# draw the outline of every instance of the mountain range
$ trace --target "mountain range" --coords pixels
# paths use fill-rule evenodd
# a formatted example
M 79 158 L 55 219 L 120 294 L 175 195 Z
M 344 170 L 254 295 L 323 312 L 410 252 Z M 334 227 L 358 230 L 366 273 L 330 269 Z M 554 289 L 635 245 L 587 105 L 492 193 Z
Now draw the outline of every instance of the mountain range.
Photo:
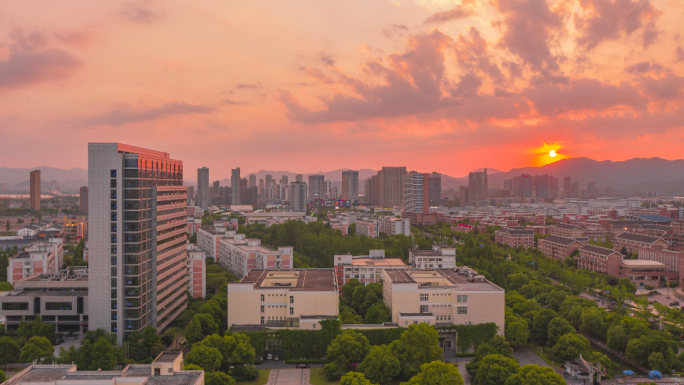
M 675 195 L 684 194 L 684 160 L 669 160 L 658 158 L 638 158 L 622 161 L 598 161 L 588 158 L 581 157 L 561 160 L 541 167 L 531 167 L 517 168 L 505 171 L 487 167 L 489 187 L 503 187 L 504 180 L 521 174 L 540 175 L 546 174 L 557 177 L 562 187 L 563 177 L 569 176 L 573 182 L 579 182 L 581 188 L 585 188 L 587 183 L 594 182 L 598 188 L 612 187 L 616 189 L 632 191 L 655 190 L 661 195 Z M 80 186 L 87 186 L 87 170 L 76 168 L 66 170 L 49 167 L 36 167 L 41 170 L 42 190 L 47 192 L 50 180 L 58 180 L 62 192 L 76 192 Z M 9 187 L 28 187 L 29 172 L 34 169 L 0 167 L 0 183 L 4 183 Z M 278 181 L 283 175 L 287 175 L 290 182 L 294 181 L 297 173 L 289 171 L 262 170 L 254 173 L 242 174 L 243 179 L 253 174 L 259 179 L 265 179 L 265 175 L 270 175 Z M 308 175 L 321 174 L 336 187 L 340 188 L 342 172 L 348 169 L 339 169 L 331 171 L 303 174 L 304 182 L 308 181 Z M 442 188 L 457 188 L 468 184 L 468 176 L 454 177 L 442 173 Z M 369 169 L 359 169 L 359 189 L 363 191 L 363 181 L 373 175 L 377 174 L 377 170 Z M 221 186 L 230 186 L 230 179 L 220 179 Z M 196 181 L 185 181 L 185 185 L 195 185 Z M 194 178 L 194 174 L 185 176 Z M 210 169 L 210 183 L 212 181 Z

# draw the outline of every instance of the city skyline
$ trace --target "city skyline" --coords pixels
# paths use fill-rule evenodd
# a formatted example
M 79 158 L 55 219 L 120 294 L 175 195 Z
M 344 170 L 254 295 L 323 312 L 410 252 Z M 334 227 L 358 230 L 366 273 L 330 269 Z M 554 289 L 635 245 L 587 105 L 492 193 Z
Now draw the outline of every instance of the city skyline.
M 565 156 L 619 161 L 637 156 L 677 159 L 684 133 L 681 128 L 684 69 L 684 37 L 677 34 L 681 11 L 675 3 L 623 2 L 596 6 L 593 2 L 527 0 L 514 3 L 471 1 L 465 2 L 403 1 L 367 4 L 353 1 L 342 7 L 302 1 L 293 4 L 267 3 L 211 3 L 187 5 L 181 2 L 83 3 L 47 4 L 38 12 L 27 3 L 10 3 L 3 10 L 0 41 L 0 132 L 12 144 L 0 159 L 5 167 L 24 167 L 29 144 L 34 151 L 30 166 L 74 167 L 87 163 L 86 152 L 64 152 L 64 147 L 84 148 L 87 142 L 132 142 L 143 148 L 159 148 L 187 160 L 188 170 L 224 162 L 260 170 L 277 163 L 280 167 L 309 173 L 339 167 L 380 169 L 388 158 L 399 157 L 413 170 L 430 170 L 458 177 L 481 167 L 506 169 L 550 162 L 549 151 L 557 151 L 556 160 Z M 226 145 L 231 147 L 229 158 L 222 154 Z

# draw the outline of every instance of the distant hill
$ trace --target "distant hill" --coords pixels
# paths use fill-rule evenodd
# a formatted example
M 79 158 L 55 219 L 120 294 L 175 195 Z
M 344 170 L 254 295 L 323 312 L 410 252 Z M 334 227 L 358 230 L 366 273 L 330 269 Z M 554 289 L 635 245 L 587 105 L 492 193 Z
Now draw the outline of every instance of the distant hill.
M 14 168 L 0 167 L 0 183 L 4 183 L 9 187 L 15 187 L 20 188 L 29 185 L 29 178 L 30 172 L 36 169 L 41 170 L 41 191 L 48 191 L 50 181 L 57 180 L 60 185 L 60 191 L 64 192 L 71 191 L 77 191 L 82 186 L 87 185 L 88 171 L 80 168 L 74 168 L 67 170 L 44 166 L 31 169 L 25 168 Z

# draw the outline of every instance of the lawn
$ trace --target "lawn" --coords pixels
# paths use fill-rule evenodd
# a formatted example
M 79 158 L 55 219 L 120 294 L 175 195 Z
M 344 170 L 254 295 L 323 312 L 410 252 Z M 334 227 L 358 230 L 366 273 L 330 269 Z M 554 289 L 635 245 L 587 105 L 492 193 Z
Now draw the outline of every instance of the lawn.
M 259 377 L 256 380 L 243 382 L 236 382 L 237 385 L 264 385 L 267 383 L 270 372 L 270 370 L 268 369 L 258 369 L 259 373 Z

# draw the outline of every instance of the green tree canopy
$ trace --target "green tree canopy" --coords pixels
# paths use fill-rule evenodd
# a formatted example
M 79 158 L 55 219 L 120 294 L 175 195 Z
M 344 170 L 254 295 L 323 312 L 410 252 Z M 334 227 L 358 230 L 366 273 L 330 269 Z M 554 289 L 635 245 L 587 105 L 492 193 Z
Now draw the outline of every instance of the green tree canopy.
M 576 331 L 568 321 L 561 317 L 551 320 L 548 325 L 547 346 L 551 347 L 555 346 L 559 338 L 564 335 L 570 333 L 575 333 Z
M 208 347 L 203 345 L 193 346 L 192 350 L 186 355 L 185 362 L 190 365 L 196 365 L 208 372 L 217 370 L 220 366 L 223 358 L 218 349 L 212 347 Z
M 402 385 L 441 385 L 445 384 L 454 385 L 463 385 L 464 383 L 462 376 L 459 372 L 458 367 L 450 363 L 446 363 L 441 361 L 435 361 L 421 365 L 421 371 L 407 382 L 402 383 Z
M 553 350 L 554 358 L 561 361 L 568 361 L 578 359 L 580 354 L 583 354 L 590 350 L 590 344 L 586 337 L 579 334 L 571 332 L 560 337 Z
M 532 329 L 531 332 L 533 339 L 541 343 L 545 343 L 548 335 L 548 326 L 550 322 L 554 319 L 559 317 L 558 313 L 552 310 L 548 309 L 540 309 L 536 314 L 533 319 Z
M 482 359 L 482 361 L 475 377 L 473 380 L 473 385 L 497 385 L 504 384 L 508 378 L 517 373 L 520 367 L 518 363 L 515 359 L 506 357 L 500 354 L 490 354 Z
M 395 357 L 403 364 L 405 373 L 418 372 L 422 364 L 434 361 L 441 361 L 443 358 L 443 352 L 439 345 L 439 335 L 436 329 L 426 323 L 412 324 L 408 329 L 402 333 L 400 339 L 391 343 L 390 347 Z
M 50 361 L 54 356 L 54 348 L 47 338 L 40 336 L 35 336 L 30 338 L 28 342 L 24 346 L 19 359 L 23 362 L 31 362 L 36 361 L 39 363 Z
M 192 319 L 192 320 L 185 330 L 185 338 L 191 343 L 195 343 L 203 340 L 206 336 L 216 334 L 218 333 L 218 326 L 211 315 L 203 313 L 197 313 Z
M 365 378 L 363 374 L 354 372 L 349 372 L 340 379 L 340 385 L 371 385 L 371 381 Z
M 520 368 L 519 372 L 510 377 L 506 380 L 505 385 L 563 385 L 567 383 L 562 376 L 553 369 L 548 367 L 541 367 L 537 365 L 525 365 Z
M 224 373 L 219 371 L 220 372 L 205 372 L 205 385 L 235 385 L 236 381 L 230 376 Z
M 368 354 L 358 369 L 365 375 L 365 377 L 374 383 L 385 384 L 401 373 L 401 364 L 397 358 L 393 355 L 389 345 L 381 345 L 379 346 L 371 346 Z
M 7 363 L 16 362 L 20 355 L 20 348 L 18 343 L 8 336 L 0 337 L 0 363 Z

